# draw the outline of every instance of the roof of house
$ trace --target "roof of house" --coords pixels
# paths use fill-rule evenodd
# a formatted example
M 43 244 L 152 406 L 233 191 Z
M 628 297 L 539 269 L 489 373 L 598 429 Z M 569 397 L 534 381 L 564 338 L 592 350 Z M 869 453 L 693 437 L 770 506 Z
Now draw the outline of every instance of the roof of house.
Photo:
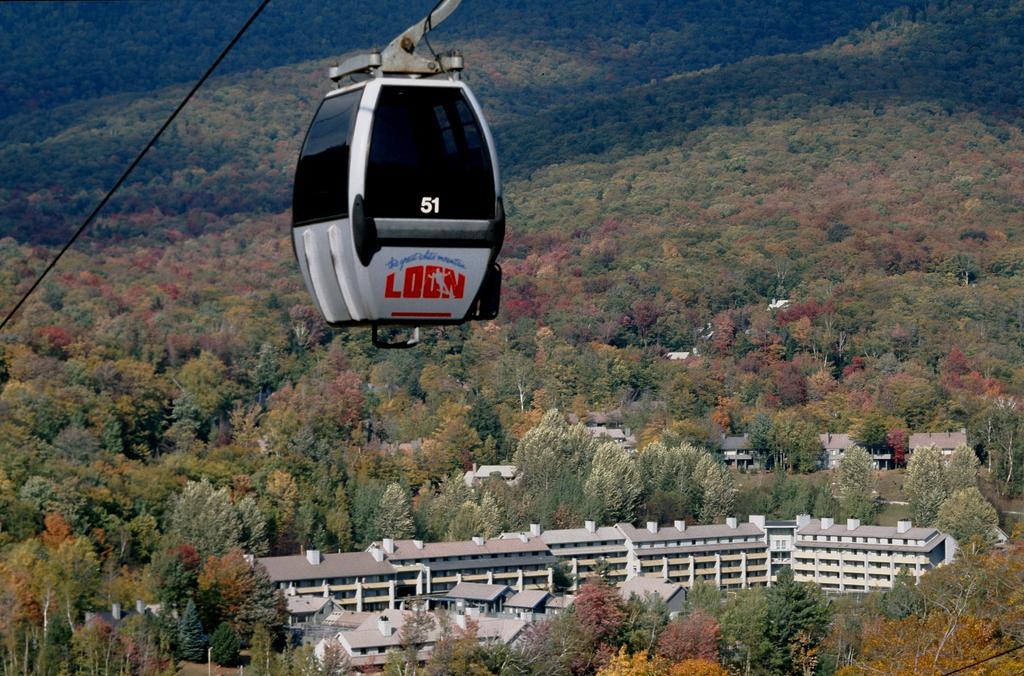
M 748 433 L 740 436 L 723 436 L 721 439 L 721 448 L 723 451 L 738 450 L 746 450 L 751 447 Z
M 824 433 L 818 435 L 825 450 L 845 450 L 857 444 L 848 433 Z
M 313 614 L 322 610 L 327 604 L 331 602 L 331 598 L 318 595 L 288 595 L 286 599 L 287 612 L 292 615 Z
M 342 631 L 337 635 L 339 641 L 353 649 L 378 647 L 383 648 L 401 645 L 401 631 L 410 612 L 399 610 L 383 610 L 370 616 L 355 629 Z M 509 643 L 516 638 L 526 625 L 525 621 L 505 617 L 497 618 L 482 616 L 475 616 L 471 619 L 477 623 L 477 637 L 483 639 L 498 639 L 505 643 Z M 435 618 L 434 627 L 428 632 L 424 643 L 431 644 L 439 640 L 441 633 L 440 624 L 435 613 L 427 613 Z M 391 623 L 392 631 L 388 636 L 380 631 L 378 623 L 381 616 Z
M 566 595 L 556 596 L 552 596 L 546 603 L 547 608 L 552 609 L 566 609 L 573 605 L 575 600 L 575 595 L 567 594 Z
M 937 432 L 915 433 L 910 435 L 907 446 L 911 449 L 933 445 L 941 449 L 953 449 L 960 445 L 967 445 L 967 437 L 965 428 L 959 431 L 951 432 Z
M 506 585 L 502 585 L 462 582 L 460 582 L 446 593 L 446 597 L 457 599 L 492 602 L 511 589 Z
M 548 547 L 543 540 L 527 536 L 524 538 L 493 538 L 484 540 L 479 544 L 472 540 L 449 542 L 425 542 L 418 548 L 414 540 L 395 540 L 393 553 L 385 553 L 386 559 L 395 562 L 461 556 L 490 556 L 515 553 L 549 553 Z
M 642 542 L 683 541 L 719 537 L 763 535 L 763 531 L 751 522 L 740 523 L 734 528 L 724 524 L 686 526 L 682 531 L 672 526 L 660 526 L 654 534 L 646 528 L 639 528 L 627 523 L 620 523 L 616 525 L 633 543 Z
M 605 412 L 599 411 L 592 411 L 587 413 L 582 419 L 574 413 L 569 413 L 567 419 L 572 425 L 582 421 L 587 425 L 604 425 L 610 423 L 618 423 L 622 421 L 622 411 L 618 409 Z
M 649 595 L 658 596 L 667 603 L 677 595 L 684 592 L 683 588 L 675 584 L 670 583 L 659 577 L 636 576 L 625 581 L 619 586 L 618 590 L 623 599 L 627 600 L 632 596 L 644 597 Z
M 542 603 L 551 596 L 548 592 L 540 590 L 523 590 L 508 599 L 504 604 L 506 608 L 519 608 L 532 610 Z
M 480 465 L 474 473 L 477 478 L 482 479 L 487 478 L 495 474 L 499 475 L 505 479 L 510 479 L 515 478 L 517 471 L 517 465 Z
M 592 436 L 598 438 L 607 437 L 615 441 L 625 441 L 634 439 L 634 435 L 627 435 L 623 429 L 615 427 L 599 426 L 590 426 L 586 428 Z
M 378 562 L 368 552 L 349 552 L 345 553 L 324 553 L 320 564 L 314 565 L 303 555 L 264 557 L 256 559 L 265 568 L 272 582 L 300 580 L 320 581 L 324 579 L 369 576 L 393 573 L 393 567 L 385 562 Z

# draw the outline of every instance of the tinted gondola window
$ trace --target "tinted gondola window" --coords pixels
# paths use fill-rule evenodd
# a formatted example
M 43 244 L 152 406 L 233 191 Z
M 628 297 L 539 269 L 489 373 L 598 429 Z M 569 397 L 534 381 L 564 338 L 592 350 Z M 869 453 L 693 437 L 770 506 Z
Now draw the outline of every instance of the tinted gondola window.
M 399 218 L 494 219 L 495 199 L 493 171 L 483 132 L 475 115 L 459 89 L 447 87 L 421 87 L 387 86 L 382 88 L 375 112 L 367 172 L 365 196 L 367 215 Z
M 351 134 L 363 89 L 353 91 L 329 98 L 323 101 L 308 132 L 296 171 L 293 199 L 293 223 L 301 224 L 348 216 L 348 198 L 349 150 Z

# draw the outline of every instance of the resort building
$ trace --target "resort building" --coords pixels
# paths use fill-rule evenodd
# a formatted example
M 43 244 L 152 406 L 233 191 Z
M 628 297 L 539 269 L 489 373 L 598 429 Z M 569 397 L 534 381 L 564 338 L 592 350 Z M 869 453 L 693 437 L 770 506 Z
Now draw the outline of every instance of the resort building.
M 529 531 L 503 534 L 500 538 L 434 543 L 386 538 L 362 552 L 326 554 L 311 550 L 302 555 L 259 558 L 274 584 L 285 592 L 297 615 L 318 615 L 325 604 L 301 601 L 306 595 L 331 599 L 331 606 L 341 612 L 373 612 L 403 608 L 413 599 L 480 611 L 530 615 L 558 611 L 560 600 L 546 594 L 554 592 L 554 567 L 561 563 L 570 576 L 572 592 L 589 577 L 601 574 L 619 587 L 640 577 L 689 590 L 698 580 L 729 590 L 770 585 L 783 567 L 792 567 L 797 580 L 813 582 L 832 593 L 862 592 L 890 588 L 901 569 L 918 579 L 927 571 L 951 560 L 956 550 L 955 540 L 933 528 L 916 528 L 907 520 L 893 527 L 862 525 L 855 519 L 839 525 L 831 519 L 800 515 L 792 520 L 769 520 L 754 514 L 742 523 L 730 516 L 724 524 L 690 525 L 680 519 L 667 526 L 651 521 L 640 527 L 625 523 L 602 527 L 588 520 L 582 528 L 547 530 L 534 523 Z
M 836 524 L 831 518 L 813 519 L 806 515 L 797 516 L 792 552 L 794 577 L 799 581 L 815 582 L 827 592 L 864 592 L 891 588 L 898 573 L 904 569 L 917 580 L 927 571 L 952 560 L 957 546 L 953 538 L 933 528 L 915 528 L 910 521 L 901 521 L 894 527 L 863 525 L 856 519 L 849 519 L 846 523 Z

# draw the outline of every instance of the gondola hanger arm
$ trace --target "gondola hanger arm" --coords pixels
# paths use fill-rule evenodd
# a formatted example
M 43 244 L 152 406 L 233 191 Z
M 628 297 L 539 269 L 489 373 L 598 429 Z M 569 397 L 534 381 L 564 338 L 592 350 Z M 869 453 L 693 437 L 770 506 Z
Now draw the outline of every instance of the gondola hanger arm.
M 463 58 L 460 54 L 434 55 L 432 59 L 416 53 L 416 49 L 426 34 L 438 26 L 457 9 L 462 0 L 441 0 L 425 18 L 412 25 L 388 44 L 383 51 L 352 56 L 329 70 L 329 77 L 336 82 L 349 75 L 360 73 L 378 74 L 389 73 L 430 76 L 445 73 L 455 74 L 463 68 Z

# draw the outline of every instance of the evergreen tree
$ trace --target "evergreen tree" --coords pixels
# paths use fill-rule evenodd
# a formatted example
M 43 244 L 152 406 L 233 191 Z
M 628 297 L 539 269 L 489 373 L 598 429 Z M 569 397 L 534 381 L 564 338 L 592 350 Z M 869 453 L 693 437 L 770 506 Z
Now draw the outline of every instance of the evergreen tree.
M 608 524 L 633 521 L 637 515 L 642 489 L 641 482 L 633 461 L 625 450 L 614 442 L 607 442 L 600 445 L 595 453 L 591 468 L 591 472 L 584 486 L 584 493 L 597 521 Z
M 339 485 L 336 489 L 334 503 L 326 514 L 325 520 L 327 529 L 341 551 L 350 551 L 353 545 L 352 526 L 347 495 L 343 486 Z
M 211 660 L 215 663 L 222 666 L 231 666 L 237 662 L 240 650 L 239 638 L 229 624 L 221 622 L 210 637 Z
M 795 582 L 791 568 L 782 568 L 777 577 L 777 582 L 767 591 L 768 607 L 767 625 L 765 635 L 770 647 L 764 666 L 772 673 L 787 674 L 795 672 L 794 653 L 814 647 L 821 641 L 828 628 L 830 616 L 829 603 L 821 588 L 811 583 Z
M 859 446 L 854 446 L 846 451 L 839 461 L 836 474 L 839 503 L 844 518 L 856 518 L 866 522 L 872 521 L 876 511 L 872 493 L 875 481 L 875 475 L 872 458 L 866 450 Z
M 203 662 L 206 658 L 206 639 L 194 601 L 190 599 L 179 622 L 178 631 L 178 646 L 179 656 L 185 660 L 195 662 Z
M 382 496 L 374 520 L 374 533 L 376 537 L 388 537 L 396 539 L 411 538 L 415 533 L 411 511 L 408 497 L 404 489 L 397 483 L 392 483 L 387 486 Z
M 757 413 L 752 421 L 748 430 L 749 440 L 752 453 L 756 455 L 763 466 L 767 466 L 772 453 L 773 443 L 773 423 L 770 415 L 762 411 Z
M 931 526 L 935 524 L 940 507 L 947 497 L 946 481 L 942 452 L 933 445 L 914 450 L 908 465 L 905 489 L 909 501 L 914 522 L 921 526 Z

